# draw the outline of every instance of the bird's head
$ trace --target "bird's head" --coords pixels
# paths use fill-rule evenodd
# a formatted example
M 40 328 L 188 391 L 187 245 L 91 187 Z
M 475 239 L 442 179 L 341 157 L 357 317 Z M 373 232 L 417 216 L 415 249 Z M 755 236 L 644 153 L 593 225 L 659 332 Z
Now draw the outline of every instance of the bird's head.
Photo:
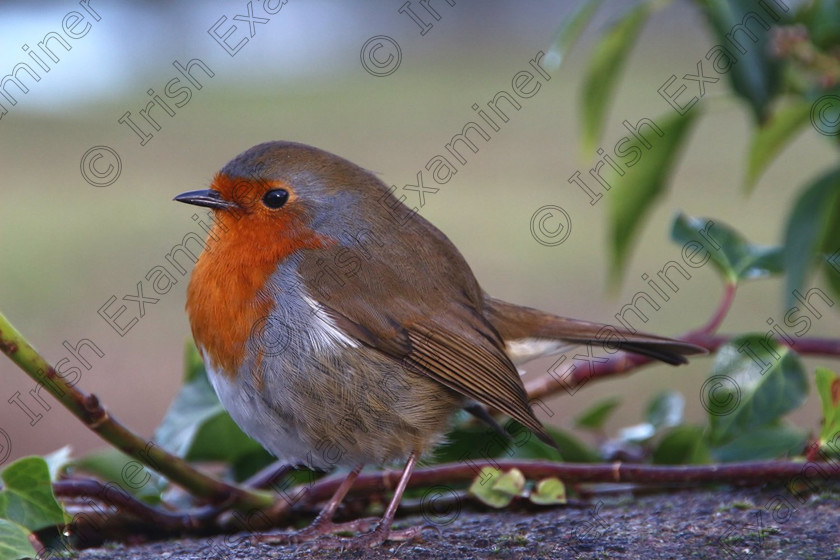
M 234 158 L 217 173 L 208 189 L 186 192 L 174 197 L 176 201 L 211 208 L 214 212 L 217 225 L 211 238 L 226 238 L 257 253 L 268 244 L 273 258 L 281 258 L 299 249 L 326 246 L 337 242 L 364 224 L 374 220 L 378 200 L 390 196 L 387 187 L 368 171 L 338 156 L 311 146 L 290 142 L 275 141 L 257 145 Z

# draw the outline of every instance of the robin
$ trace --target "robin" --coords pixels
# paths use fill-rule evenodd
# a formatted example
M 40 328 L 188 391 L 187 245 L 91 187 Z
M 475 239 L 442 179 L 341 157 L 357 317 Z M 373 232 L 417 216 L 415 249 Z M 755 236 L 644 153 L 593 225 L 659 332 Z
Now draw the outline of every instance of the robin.
M 235 157 L 215 177 L 209 189 L 182 193 L 173 200 L 213 209 L 215 221 L 188 285 L 186 307 L 195 341 L 221 403 L 242 430 L 283 461 L 319 469 L 347 466 L 350 473 L 310 526 L 289 536 L 297 542 L 344 530 L 361 530 L 366 520 L 334 525 L 333 515 L 364 465 L 406 461 L 388 508 L 373 529 L 354 538 L 357 545 L 377 545 L 389 538 L 410 538 L 420 529 L 392 531 L 391 525 L 404 490 L 419 458 L 442 441 L 453 413 L 463 408 L 493 424 L 484 405 L 514 418 L 547 444 L 556 446 L 531 409 L 516 365 L 538 357 L 562 353 L 573 345 L 595 343 L 649 356 L 674 365 L 687 362 L 684 356 L 705 350 L 676 340 L 565 318 L 495 299 L 482 290 L 461 253 L 439 229 L 401 203 L 376 175 L 334 154 L 299 143 L 277 141 L 260 144 Z

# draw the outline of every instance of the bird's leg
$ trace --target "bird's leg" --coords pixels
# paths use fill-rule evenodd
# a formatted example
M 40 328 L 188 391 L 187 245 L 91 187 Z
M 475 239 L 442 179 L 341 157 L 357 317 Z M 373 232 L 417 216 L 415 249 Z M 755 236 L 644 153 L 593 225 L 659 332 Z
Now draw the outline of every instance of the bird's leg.
M 424 527 L 413 527 L 399 531 L 392 531 L 391 526 L 405 489 L 416 465 L 418 458 L 417 452 L 412 452 L 409 457 L 396 488 L 393 496 L 383 516 L 372 531 L 354 538 L 348 544 L 352 547 L 370 547 L 380 545 L 386 540 L 408 540 L 418 535 Z
M 257 542 L 280 544 L 281 543 L 308 541 L 323 535 L 345 530 L 356 531 L 366 529 L 369 519 L 362 519 L 340 524 L 334 524 L 332 520 L 338 507 L 354 483 L 364 465 L 360 464 L 352 470 L 342 482 L 313 522 L 305 528 L 290 534 L 270 534 L 254 536 Z

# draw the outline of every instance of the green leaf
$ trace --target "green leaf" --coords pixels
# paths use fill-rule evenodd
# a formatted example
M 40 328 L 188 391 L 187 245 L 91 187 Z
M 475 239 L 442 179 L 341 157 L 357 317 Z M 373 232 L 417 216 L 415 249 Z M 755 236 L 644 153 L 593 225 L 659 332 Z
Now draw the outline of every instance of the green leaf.
M 779 247 L 769 247 L 750 244 L 736 231 L 727 225 L 704 218 L 695 218 L 679 213 L 675 218 L 671 230 L 671 239 L 684 246 L 684 251 L 691 251 L 697 263 L 708 257 L 729 283 L 736 283 L 742 279 L 764 278 L 783 271 L 783 249 Z M 703 249 L 693 245 L 689 246 L 690 241 L 700 243 Z
M 614 281 L 623 268 L 630 245 L 645 217 L 658 197 L 664 192 L 669 175 L 677 160 L 679 151 L 684 142 L 691 125 L 700 111 L 695 109 L 684 116 L 672 115 L 659 119 L 655 124 L 659 130 L 647 130 L 643 137 L 648 144 L 631 135 L 625 143 L 634 148 L 641 154 L 637 162 L 631 167 L 627 167 L 623 175 L 619 176 L 611 168 L 607 175 L 611 178 L 608 182 L 612 187 L 609 199 L 610 207 L 610 243 L 612 255 L 612 277 Z
M 502 471 L 492 467 L 483 467 L 480 473 L 473 482 L 468 490 L 468 494 L 473 496 L 483 503 L 491 507 L 499 509 L 507 506 L 513 500 L 514 496 L 508 493 L 493 489 L 495 483 L 502 475 Z
M 557 70 L 565 59 L 568 52 L 572 49 L 579 39 L 583 31 L 601 4 L 603 0 L 584 0 L 577 7 L 570 16 L 564 19 L 557 31 L 552 42 L 552 46 L 546 55 L 544 65 L 551 70 Z
M 701 401 L 708 413 L 710 422 L 709 441 L 713 446 L 719 446 L 755 429 L 777 423 L 783 415 L 799 407 L 805 400 L 808 390 L 807 376 L 798 356 L 788 348 L 771 339 L 767 340 L 763 335 L 746 335 L 735 339 L 721 347 L 715 360 L 711 374 L 701 389 Z
M 574 422 L 577 427 L 599 430 L 603 429 L 603 425 L 615 409 L 621 402 L 621 398 L 613 397 L 602 400 L 592 406 L 577 417 Z
M 195 360 L 195 354 L 188 349 L 186 362 L 185 381 L 169 408 L 161 424 L 155 432 L 155 439 L 165 450 L 191 461 L 220 461 L 231 463 L 242 457 L 262 452 L 267 454 L 260 445 L 242 432 L 221 405 L 207 376 L 204 366 Z
M 434 450 L 431 460 L 434 464 L 457 462 L 473 459 L 493 458 L 508 454 L 513 441 L 496 433 L 492 428 L 482 423 L 477 425 L 471 416 L 462 411 L 459 415 L 454 428 L 447 435 L 445 441 Z M 521 430 L 523 434 L 527 432 L 527 428 L 517 425 L 517 429 Z M 529 441 L 537 438 L 529 437 Z
M 668 428 L 679 425 L 682 422 L 685 403 L 683 395 L 677 391 L 667 390 L 659 394 L 650 401 L 646 410 L 645 419 L 658 431 L 664 428 Z
M 600 142 L 609 103 L 617 86 L 622 69 L 645 22 L 653 10 L 652 2 L 643 2 L 627 12 L 604 33 L 594 50 L 584 80 L 582 93 L 583 129 L 583 149 L 585 154 L 591 154 Z
M 653 452 L 652 459 L 655 464 L 701 464 L 709 461 L 710 455 L 704 436 L 704 430 L 701 426 L 687 425 L 682 425 L 669 430 L 661 440 Z
M 125 491 L 150 504 L 158 504 L 161 500 L 161 494 L 168 484 L 166 479 L 144 466 L 140 462 L 115 448 L 107 447 L 92 452 L 70 463 L 71 470 L 83 472 L 94 475 L 106 484 L 113 483 Z
M 506 493 L 513 497 L 520 496 L 523 492 L 525 485 L 525 478 L 522 472 L 519 469 L 513 468 L 496 478 L 491 488 L 496 491 Z
M 52 489 L 48 465 L 43 458 L 34 456 L 21 458 L 7 466 L 0 474 L 5 487 L 0 493 L 0 517 L 13 521 L 32 531 L 36 531 L 48 527 L 62 525 L 68 520 L 62 506 L 57 502 Z
M 598 462 L 600 458 L 599 454 L 580 440 L 568 432 L 555 428 L 546 426 L 546 430 L 560 448 L 563 461 L 571 463 L 583 463 Z M 551 448 L 540 442 L 541 445 L 551 450 Z M 532 438 L 537 441 L 536 438 Z
M 753 189 L 759 177 L 767 166 L 772 162 L 783 147 L 794 138 L 795 134 L 810 121 L 811 104 L 804 100 L 798 99 L 793 103 L 777 111 L 765 122 L 755 130 L 748 159 L 748 166 L 744 186 L 748 193 Z
M 839 300 L 840 298 L 840 245 L 833 253 L 825 254 L 825 266 L 823 266 L 823 273 L 824 279 L 830 290 Z M 834 239 L 840 239 L 840 236 L 839 236 Z
M 33 547 L 28 538 L 30 533 L 27 528 L 6 519 L 0 519 L 0 559 L 5 560 L 18 560 L 34 558 L 36 552 Z
M 794 290 L 801 290 L 806 278 L 816 262 L 816 257 L 820 251 L 832 253 L 840 247 L 840 172 L 840 168 L 835 168 L 813 182 L 801 192 L 787 221 L 784 250 L 784 261 L 787 272 L 786 303 L 788 308 L 794 304 Z
M 818 367 L 816 371 L 816 389 L 821 401 L 822 413 L 822 426 L 820 434 L 820 444 L 824 445 L 835 438 L 840 429 L 840 377 L 835 372 L 823 367 Z
M 540 480 L 535 489 L 529 494 L 529 500 L 533 503 L 540 505 L 552 505 L 563 504 L 567 503 L 565 486 L 562 481 L 554 477 Z
M 781 425 L 757 428 L 741 434 L 727 443 L 713 449 L 712 454 L 715 460 L 723 462 L 767 460 L 797 454 L 803 450 L 807 441 L 807 436 L 803 431 L 794 429 Z
M 795 21 L 803 24 L 807 27 L 809 40 L 823 50 L 830 50 L 840 43 L 840 4 L 835 0 L 816 0 L 809 2 L 803 3 L 798 6 Z
M 776 9 L 775 13 L 780 20 L 776 21 L 764 10 L 757 9 L 755 0 L 703 0 L 702 4 L 705 8 L 706 18 L 716 36 L 712 43 L 724 46 L 731 55 L 727 65 L 726 55 L 720 55 L 724 65 L 717 69 L 711 64 L 704 64 L 707 68 L 704 73 L 710 76 L 727 75 L 736 94 L 748 103 L 757 122 L 764 122 L 769 113 L 769 106 L 780 89 L 781 63 L 772 57 L 769 41 L 773 25 L 783 25 L 786 19 L 783 11 Z M 753 17 L 748 19 L 747 28 L 749 32 L 742 29 L 745 17 L 757 16 L 771 29 L 765 30 L 761 23 Z M 755 41 L 748 33 L 754 33 Z

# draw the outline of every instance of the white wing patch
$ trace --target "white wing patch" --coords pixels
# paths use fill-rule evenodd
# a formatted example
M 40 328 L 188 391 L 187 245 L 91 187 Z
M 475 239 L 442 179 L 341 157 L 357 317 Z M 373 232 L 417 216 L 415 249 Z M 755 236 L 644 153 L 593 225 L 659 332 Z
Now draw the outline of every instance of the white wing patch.
M 338 328 L 334 321 L 328 315 L 323 307 L 316 301 L 307 295 L 303 295 L 303 298 L 313 311 L 312 316 L 312 322 L 306 332 L 312 346 L 317 350 L 328 351 L 335 348 L 337 346 L 354 348 L 359 347 L 359 343 Z
M 506 341 L 506 352 L 516 366 L 520 365 L 537 358 L 559 354 L 577 345 L 566 341 L 552 339 L 530 338 L 519 339 Z

